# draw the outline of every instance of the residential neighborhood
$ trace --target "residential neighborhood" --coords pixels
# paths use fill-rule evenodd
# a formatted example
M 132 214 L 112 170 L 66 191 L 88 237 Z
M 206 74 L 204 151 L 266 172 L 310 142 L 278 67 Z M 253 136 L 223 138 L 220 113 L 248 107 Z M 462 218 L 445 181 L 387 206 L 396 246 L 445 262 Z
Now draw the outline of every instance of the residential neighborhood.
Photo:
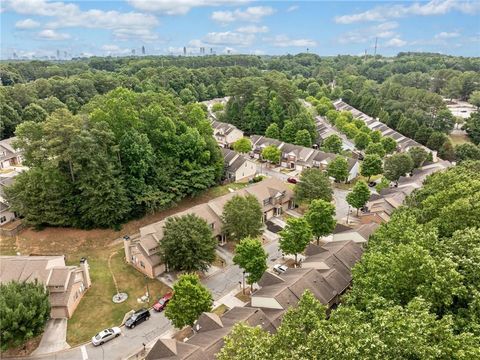
M 473 0 L 378 1 L 216 1 L 114 0 L 110 1 L 6 0 L 1 3 L 2 42 L 0 46 L 0 359 L 15 360 L 413 360 L 480 360 L 480 98 L 479 5 Z

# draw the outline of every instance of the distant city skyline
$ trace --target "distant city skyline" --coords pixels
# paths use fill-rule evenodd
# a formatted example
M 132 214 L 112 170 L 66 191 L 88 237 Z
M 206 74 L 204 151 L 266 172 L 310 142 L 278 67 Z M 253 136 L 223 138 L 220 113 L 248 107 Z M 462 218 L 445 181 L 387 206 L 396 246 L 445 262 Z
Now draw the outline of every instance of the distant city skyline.
M 354 55 L 373 54 L 377 43 L 377 54 L 389 56 L 408 51 L 436 52 L 453 55 L 480 56 L 480 1 L 433 0 L 428 2 L 398 1 L 296 1 L 200 0 L 53 1 L 42 0 L 4 0 L 1 4 L 1 58 L 35 58 L 66 59 L 83 56 L 174 55 L 245 54 L 293 54 L 307 51 L 321 55 L 349 54 Z

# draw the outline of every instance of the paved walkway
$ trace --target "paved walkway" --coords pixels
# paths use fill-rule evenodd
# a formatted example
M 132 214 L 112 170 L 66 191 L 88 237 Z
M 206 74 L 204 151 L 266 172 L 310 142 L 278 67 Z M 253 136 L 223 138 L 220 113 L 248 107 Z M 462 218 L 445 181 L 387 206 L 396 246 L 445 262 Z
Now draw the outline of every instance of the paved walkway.
M 70 347 L 66 341 L 67 319 L 50 319 L 46 325 L 45 330 L 38 348 L 31 354 L 38 355 L 52 353 L 70 348 Z

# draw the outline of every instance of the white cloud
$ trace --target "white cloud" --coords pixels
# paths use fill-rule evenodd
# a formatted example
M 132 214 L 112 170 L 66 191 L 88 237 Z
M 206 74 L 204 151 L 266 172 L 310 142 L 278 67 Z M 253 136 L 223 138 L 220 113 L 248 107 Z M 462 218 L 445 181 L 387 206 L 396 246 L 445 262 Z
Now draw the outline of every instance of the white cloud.
M 40 26 L 40 23 L 29 18 L 15 22 L 15 28 L 23 30 L 36 28 Z
M 238 5 L 250 2 L 250 0 L 127 0 L 129 4 L 138 9 L 144 11 L 160 13 L 171 15 L 183 15 L 189 12 L 192 8 L 199 7 L 219 6 L 226 5 Z
M 314 40 L 308 39 L 290 39 L 288 36 L 284 35 L 278 35 L 273 38 L 269 39 L 263 39 L 266 41 L 271 42 L 272 45 L 276 47 L 313 47 L 317 46 L 317 44 Z
M 266 53 L 265 51 L 256 49 L 257 50 L 253 50 L 252 53 L 254 55 L 265 55 Z
M 52 40 L 56 41 L 65 40 L 70 38 L 70 35 L 66 33 L 59 33 L 52 29 L 46 29 L 39 32 L 38 35 L 39 38 L 45 40 Z
M 202 40 L 205 44 L 211 45 L 232 46 L 246 46 L 251 45 L 255 38 L 254 34 L 245 34 L 229 31 L 224 32 L 211 32 L 206 35 Z
M 131 53 L 131 49 L 126 48 L 122 48 L 117 45 L 111 44 L 107 44 L 109 45 L 103 45 L 100 49 L 107 53 L 107 55 L 125 55 Z
M 158 40 L 158 34 L 152 33 L 149 29 L 145 29 L 139 28 L 140 29 L 130 28 L 122 28 L 118 29 L 114 29 L 112 33 L 116 39 L 121 40 L 140 39 L 147 42 L 151 41 Z
M 397 22 L 386 22 L 376 25 L 361 29 L 357 29 L 348 32 L 340 36 L 339 42 L 343 44 L 358 43 L 364 43 L 370 41 L 376 37 L 383 39 L 397 37 L 398 35 L 394 30 L 399 27 Z
M 262 26 L 250 25 L 248 26 L 240 27 L 235 31 L 242 33 L 248 33 L 252 34 L 257 33 L 265 33 L 269 31 L 268 27 L 266 26 Z
M 286 12 L 292 12 L 298 9 L 300 7 L 296 5 L 293 5 L 289 7 L 286 9 Z
M 387 41 L 385 44 L 386 47 L 402 47 L 406 45 L 407 43 L 407 42 L 397 37 L 395 38 L 393 38 Z
M 432 0 L 427 3 L 414 3 L 410 5 L 399 5 L 379 6 L 361 13 L 334 17 L 336 22 L 342 24 L 348 24 L 357 22 L 376 21 L 384 21 L 393 18 L 399 18 L 407 16 L 416 15 L 422 16 L 441 15 L 445 14 L 451 11 L 458 11 L 469 14 L 474 14 L 480 11 L 480 3 L 478 0 L 468 1 L 446 0 Z
M 51 17 L 52 21 L 48 22 L 46 26 L 49 29 L 56 29 L 73 27 L 86 28 L 95 28 L 111 30 L 116 30 L 115 38 L 125 38 L 125 34 L 129 33 L 130 38 L 136 37 L 147 41 L 156 39 L 156 35 L 152 34 L 151 30 L 158 25 L 158 21 L 156 17 L 152 15 L 135 12 L 106 11 L 95 9 L 83 11 L 76 4 L 60 2 L 51 2 L 44 0 L 5 0 L 5 4 L 6 8 L 21 14 Z
M 276 11 L 272 7 L 264 6 L 257 6 L 255 7 L 249 7 L 244 10 L 238 9 L 231 11 L 214 11 L 211 16 L 211 19 L 222 24 L 225 24 L 237 21 L 254 22 L 260 21 L 263 17 L 271 15 Z
M 457 31 L 453 31 L 455 32 L 441 32 L 435 35 L 434 38 L 437 39 L 446 39 L 455 38 L 460 36 L 460 33 Z

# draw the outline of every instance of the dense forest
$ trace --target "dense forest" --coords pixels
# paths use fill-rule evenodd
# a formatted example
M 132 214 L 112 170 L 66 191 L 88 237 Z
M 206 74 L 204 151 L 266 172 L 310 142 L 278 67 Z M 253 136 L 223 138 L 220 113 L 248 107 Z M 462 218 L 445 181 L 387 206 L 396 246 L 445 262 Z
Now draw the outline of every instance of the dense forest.
M 465 163 L 427 178 L 424 187 L 411 194 L 406 206 L 395 212 L 389 223 L 383 224 L 373 235 L 361 260 L 353 269 L 353 287 L 344 297 L 344 302 L 326 318 L 326 310 L 311 293 L 305 293 L 298 306 L 289 310 L 283 318 L 281 326 L 273 336 L 260 329 L 238 324 L 225 341 L 226 345 L 219 354 L 219 359 L 240 360 L 256 358 L 245 354 L 258 354 L 257 358 L 304 359 L 474 359 L 480 358 L 480 176 L 480 161 Z
M 118 226 L 127 219 L 170 206 L 185 196 L 195 194 L 217 183 L 223 173 L 223 159 L 212 135 L 212 131 L 203 108 L 197 104 L 183 105 L 166 91 L 137 93 L 123 88 L 118 88 L 104 95 L 95 97 L 76 115 L 64 108 L 56 110 L 41 122 L 25 121 L 16 128 L 16 145 L 24 150 L 24 164 L 31 169 L 17 176 L 15 183 L 5 191 L 13 209 L 24 216 L 27 223 L 34 225 L 72 226 L 85 228 Z

